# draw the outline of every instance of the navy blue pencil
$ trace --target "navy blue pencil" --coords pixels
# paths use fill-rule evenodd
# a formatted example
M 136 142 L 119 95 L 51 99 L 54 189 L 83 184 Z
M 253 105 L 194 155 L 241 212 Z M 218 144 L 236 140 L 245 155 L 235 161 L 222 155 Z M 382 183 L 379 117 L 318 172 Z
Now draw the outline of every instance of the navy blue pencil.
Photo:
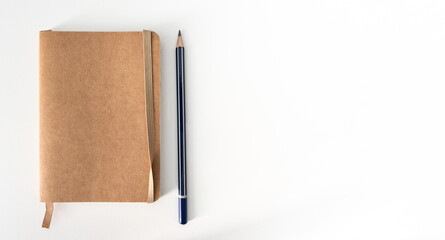
M 176 51 L 176 76 L 177 98 L 177 134 L 178 142 L 177 140 L 178 148 L 178 191 L 179 223 L 182 224 L 187 224 L 187 192 L 186 169 L 186 124 L 185 101 L 185 87 L 184 64 L 184 48 L 181 33 L 179 30 Z

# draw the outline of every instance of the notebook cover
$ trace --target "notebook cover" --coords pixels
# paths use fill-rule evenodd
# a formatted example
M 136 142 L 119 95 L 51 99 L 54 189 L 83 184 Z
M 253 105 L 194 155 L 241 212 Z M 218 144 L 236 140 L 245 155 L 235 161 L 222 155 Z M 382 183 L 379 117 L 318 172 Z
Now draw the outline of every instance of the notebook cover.
M 40 170 L 40 202 L 147 202 L 148 195 L 150 166 L 152 168 L 154 183 L 154 201 L 160 197 L 160 43 L 158 35 L 152 31 L 151 38 L 154 120 L 154 151 L 150 160 L 147 126 L 143 32 L 75 32 L 41 31 L 40 36 L 39 72 Z

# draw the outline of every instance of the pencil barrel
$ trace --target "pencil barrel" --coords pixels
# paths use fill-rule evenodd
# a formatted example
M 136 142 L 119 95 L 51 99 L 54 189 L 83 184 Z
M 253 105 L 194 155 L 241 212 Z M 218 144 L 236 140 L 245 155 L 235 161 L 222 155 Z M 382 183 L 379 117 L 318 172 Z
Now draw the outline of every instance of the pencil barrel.
M 186 132 L 185 99 L 185 87 L 184 64 L 184 47 L 176 47 L 176 70 L 177 112 L 177 118 L 178 160 L 178 181 L 179 207 L 179 224 L 187 224 L 187 200 L 186 165 Z
M 176 50 L 176 75 L 177 97 L 177 119 L 178 159 L 178 194 L 181 196 L 187 196 L 186 173 L 186 122 L 185 95 L 185 87 L 184 64 L 184 48 L 179 46 Z

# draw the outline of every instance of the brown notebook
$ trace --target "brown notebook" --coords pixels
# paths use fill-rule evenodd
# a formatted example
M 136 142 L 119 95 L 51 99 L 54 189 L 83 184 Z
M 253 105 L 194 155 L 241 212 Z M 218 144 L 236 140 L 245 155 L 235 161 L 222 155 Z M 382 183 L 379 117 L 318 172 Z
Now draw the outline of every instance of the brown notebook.
M 156 33 L 144 30 L 139 32 L 78 32 L 44 31 L 40 32 L 39 76 L 40 156 L 40 202 L 46 202 L 47 208 L 42 227 L 49 227 L 52 215 L 54 202 L 153 202 L 160 197 L 160 40 Z

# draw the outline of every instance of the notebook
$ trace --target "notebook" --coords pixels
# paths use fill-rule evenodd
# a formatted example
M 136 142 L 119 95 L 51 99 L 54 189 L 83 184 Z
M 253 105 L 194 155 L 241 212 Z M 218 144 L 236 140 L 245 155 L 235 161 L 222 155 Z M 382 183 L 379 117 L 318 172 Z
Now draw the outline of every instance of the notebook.
M 42 226 L 48 228 L 51 221 L 53 210 L 53 203 L 67 202 L 153 202 L 160 197 L 160 38 L 155 32 L 146 30 L 137 32 L 70 32 L 49 30 L 40 32 L 39 59 L 39 117 L 40 201 L 46 203 L 46 212 Z

